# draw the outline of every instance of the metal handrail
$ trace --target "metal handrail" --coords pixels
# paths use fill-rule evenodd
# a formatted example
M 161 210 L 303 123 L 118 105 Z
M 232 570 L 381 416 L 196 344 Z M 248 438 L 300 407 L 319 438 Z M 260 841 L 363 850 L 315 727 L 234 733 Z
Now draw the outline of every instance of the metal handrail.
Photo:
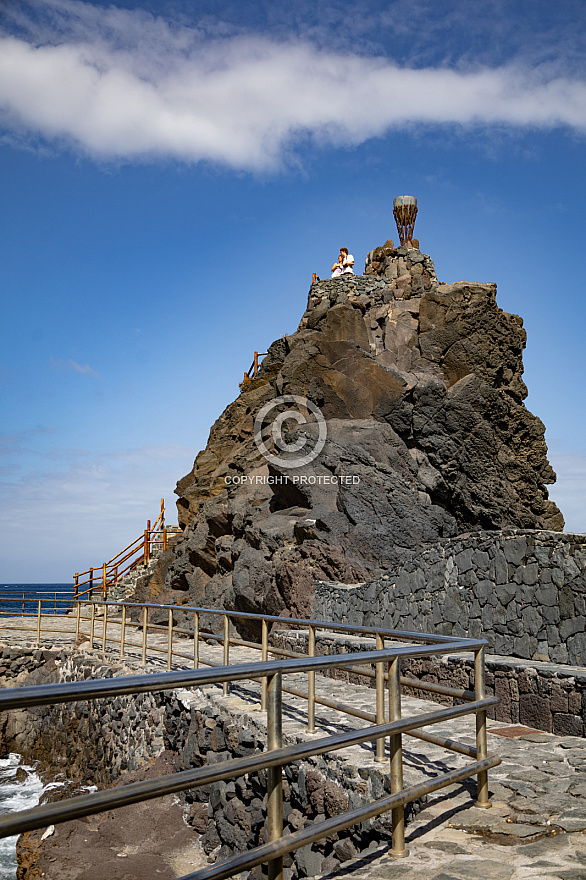
M 431 650 L 423 647 L 405 646 L 366 652 L 313 657 L 303 657 L 293 660 L 250 662 L 227 667 L 223 666 L 204 670 L 185 669 L 168 672 L 89 680 L 4 689 L 0 691 L 0 711 L 35 706 L 140 693 L 155 692 L 191 686 L 201 687 L 218 683 L 242 681 L 256 677 L 263 677 L 279 672 L 283 674 L 301 672 L 318 671 L 330 668 L 344 668 L 353 663 L 375 663 L 397 658 L 412 658 L 438 654 L 468 652 L 475 651 L 485 647 L 489 643 L 481 639 L 469 640 L 465 639 L 448 645 L 437 645 Z M 469 711 L 469 703 L 462 709 Z
M 261 705 L 267 712 L 268 752 L 214 765 L 43 806 L 0 819 L 0 837 L 8 835 L 196 786 L 266 768 L 268 781 L 267 844 L 182 879 L 217 880 L 269 860 L 269 877 L 276 880 L 282 877 L 282 854 L 391 808 L 392 812 L 392 850 L 395 855 L 405 855 L 403 804 L 469 776 L 478 776 L 478 806 L 489 806 L 487 771 L 501 762 L 499 756 L 487 756 L 486 711 L 499 703 L 497 697 L 486 698 L 484 683 L 484 660 L 485 640 L 398 631 L 383 627 L 356 626 L 309 619 L 294 619 L 180 605 L 180 610 L 194 612 L 194 627 L 194 636 L 193 668 L 125 677 L 6 689 L 0 692 L 0 710 L 19 709 L 35 706 L 217 684 L 228 694 L 229 683 L 246 680 L 261 681 Z M 375 741 L 376 761 L 385 760 L 385 739 L 388 735 L 391 755 L 391 795 L 292 835 L 282 836 L 282 766 L 286 763 L 362 742 Z M 401 720 L 401 685 L 433 690 L 432 684 L 400 675 L 400 659 L 475 652 L 475 692 L 441 686 L 441 692 L 464 699 L 465 703 Z M 315 731 L 315 703 L 330 706 L 371 723 L 366 728 L 283 748 L 281 727 L 283 691 L 308 700 L 308 731 Z M 472 764 L 422 784 L 403 789 L 402 737 L 404 733 L 474 759 Z M 315 695 L 315 672 L 327 673 L 336 668 L 376 677 L 376 714 L 364 712 Z M 165 629 L 148 622 L 148 608 L 169 610 L 167 657 L 168 671 L 172 661 L 173 613 L 177 606 L 140 603 L 92 602 L 90 643 L 93 647 L 96 606 L 103 609 L 102 649 L 105 654 L 109 606 L 122 606 L 120 653 L 123 657 L 125 625 L 142 627 L 142 660 L 145 664 L 147 628 Z M 230 643 L 229 626 L 230 618 L 254 619 L 262 624 L 262 645 L 245 642 L 262 650 L 262 661 L 228 665 Z M 268 623 L 307 625 L 309 632 L 308 655 L 296 655 L 279 660 L 268 660 Z M 376 650 L 315 656 L 316 629 L 376 635 Z M 476 715 L 476 748 L 422 731 L 422 727 L 471 714 Z M 224 666 L 199 657 L 199 638 L 206 635 L 223 644 Z M 223 616 L 223 633 L 207 633 L 199 628 L 199 614 Z M 282 685 L 284 674 L 308 673 L 308 693 Z M 143 622 L 126 622 L 127 607 L 143 608 Z M 422 643 L 384 647 L 384 638 Z M 385 682 L 388 687 L 389 722 L 385 723 Z M 81 606 L 78 602 L 75 633 L 80 634 Z M 38 602 L 37 644 L 41 634 L 41 606 Z M 374 664 L 376 672 L 358 668 Z M 292 654 L 275 648 L 275 653 Z M 200 663 L 212 667 L 201 670 Z
M 454 719 L 478 709 L 488 709 L 498 705 L 499 699 L 492 697 L 477 702 L 472 706 L 458 706 L 432 712 L 413 718 L 404 719 L 368 728 L 366 736 L 363 729 L 351 731 L 250 756 L 222 762 L 151 779 L 43 805 L 27 810 L 23 810 L 0 817 L 0 837 L 10 836 L 72 819 L 78 819 L 104 811 L 123 807 L 131 804 L 241 776 L 271 767 L 290 763 L 362 743 L 377 736 L 411 732 L 419 727 Z
M 261 621 L 306 627 L 312 626 L 320 629 L 368 635 L 382 634 L 395 639 L 415 641 L 430 644 L 467 641 L 474 641 L 464 637 L 395 630 L 389 627 L 348 624 L 313 619 L 297 618 L 289 618 L 281 616 L 186 605 L 162 604 L 143 602 L 127 602 L 92 600 L 95 605 L 100 607 L 104 605 L 162 609 L 169 609 L 182 612 L 188 611 L 244 620 L 252 620 Z M 221 638 L 220 634 L 210 634 L 214 638 Z

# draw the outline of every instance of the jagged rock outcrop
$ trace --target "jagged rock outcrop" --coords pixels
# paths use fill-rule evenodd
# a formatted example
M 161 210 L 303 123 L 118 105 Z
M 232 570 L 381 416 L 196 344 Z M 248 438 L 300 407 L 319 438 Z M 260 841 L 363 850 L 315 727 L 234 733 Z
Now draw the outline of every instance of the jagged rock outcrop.
M 439 285 L 431 259 L 413 248 L 391 248 L 389 244 L 370 253 L 365 276 L 343 275 L 311 285 L 307 308 L 296 333 L 273 342 L 258 374 L 213 425 L 206 449 L 198 454 L 192 471 L 178 483 L 178 511 L 185 535 L 164 556 L 145 596 L 245 610 L 306 616 L 311 612 L 315 579 L 358 583 L 402 562 L 429 543 L 478 529 L 531 528 L 562 530 L 563 517 L 548 497 L 546 484 L 556 481 L 547 457 L 543 423 L 525 408 L 522 357 L 526 336 L 520 317 L 504 313 L 496 304 L 496 285 L 461 282 Z M 268 462 L 254 443 L 254 420 L 260 409 L 278 397 L 292 394 L 306 398 L 322 410 L 328 437 L 316 459 L 292 470 L 287 464 L 297 453 L 282 453 L 287 463 Z M 317 442 L 319 425 L 314 419 L 303 425 L 284 422 L 285 440 L 309 448 Z M 265 429 L 269 451 L 279 452 Z

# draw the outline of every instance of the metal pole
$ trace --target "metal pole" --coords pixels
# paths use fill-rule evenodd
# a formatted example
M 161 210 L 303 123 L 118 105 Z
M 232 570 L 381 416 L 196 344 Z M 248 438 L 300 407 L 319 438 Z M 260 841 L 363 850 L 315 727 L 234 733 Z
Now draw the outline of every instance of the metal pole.
M 268 661 L 268 625 L 265 619 L 263 617 L 262 624 L 262 649 L 261 656 L 262 662 Z M 263 676 L 261 683 L 261 709 L 265 711 L 267 710 L 267 678 Z
M 487 740 L 486 709 L 476 712 L 476 738 L 477 760 L 484 760 L 488 755 Z M 485 667 L 484 663 L 485 649 L 483 647 L 475 651 L 475 700 L 485 699 Z M 477 795 L 476 806 L 483 808 L 488 808 L 492 807 L 488 794 L 488 770 L 483 770 L 477 776 Z
M 223 656 L 223 662 L 224 666 L 229 666 L 229 618 L 226 613 L 224 616 L 224 633 Z M 226 696 L 229 694 L 229 683 L 224 680 L 223 687 L 223 695 Z
M 102 586 L 103 596 L 105 600 L 107 597 L 107 576 L 106 563 L 103 563 L 102 572 Z
M 91 609 L 91 613 L 90 636 L 90 649 L 93 649 L 94 645 L 94 636 L 95 614 L 95 604 L 92 599 Z
M 106 654 L 106 644 L 107 638 L 106 640 L 107 628 L 107 620 L 108 606 L 104 603 L 103 610 L 103 621 L 102 644 L 102 653 L 105 660 Z
M 197 669 L 199 668 L 199 614 L 196 610 L 194 613 L 194 668 Z
M 315 671 L 308 671 L 308 708 L 307 733 L 315 733 Z M 312 657 L 315 656 L 315 627 L 310 624 L 308 632 L 308 655 Z
M 126 605 L 123 605 L 122 608 L 121 635 L 120 640 L 120 658 L 124 657 L 125 638 L 126 618 Z
M 37 636 L 36 643 L 38 647 L 40 645 L 41 627 L 41 607 L 42 603 L 40 599 L 38 602 L 37 626 Z
M 391 794 L 396 794 L 404 789 L 403 776 L 402 733 L 390 735 L 390 770 Z M 389 722 L 401 720 L 401 696 L 400 673 L 400 661 L 398 657 L 389 662 L 388 673 L 389 697 Z M 409 853 L 405 846 L 405 827 L 404 806 L 402 805 L 392 810 L 392 841 L 391 854 L 396 857 L 407 857 Z
M 168 638 L 167 661 L 167 669 L 169 672 L 172 668 L 172 651 L 173 629 L 173 612 L 170 607 L 168 614 Z
M 147 632 L 148 610 L 145 605 L 143 608 L 143 622 L 142 645 L 142 664 L 146 666 L 147 637 Z
M 376 663 L 376 725 L 384 724 L 385 718 L 385 700 L 384 661 Z M 375 751 L 375 762 L 385 762 L 385 737 L 381 737 L 376 740 Z M 376 635 L 376 650 L 384 650 L 384 639 L 378 632 Z
M 283 823 L 282 765 L 278 765 L 267 769 L 267 829 L 268 843 L 282 838 Z M 267 687 L 267 751 L 282 748 L 282 674 L 279 670 L 268 678 Z M 268 880 L 283 880 L 283 858 L 280 856 L 268 862 Z

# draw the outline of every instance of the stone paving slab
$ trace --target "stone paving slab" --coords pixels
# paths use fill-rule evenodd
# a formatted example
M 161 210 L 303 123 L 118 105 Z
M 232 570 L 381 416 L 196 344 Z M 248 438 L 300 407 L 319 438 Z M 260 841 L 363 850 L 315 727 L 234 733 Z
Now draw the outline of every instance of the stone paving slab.
M 586 880 L 586 739 L 529 733 L 513 737 L 496 735 L 495 731 L 512 725 L 489 720 L 489 752 L 500 754 L 503 763 L 488 774 L 493 808 L 485 811 L 474 806 L 475 781 L 471 779 L 428 796 L 424 807 L 407 826 L 408 858 L 399 860 L 390 855 L 386 845 L 343 863 L 332 878 L 383 880 L 477 880 Z M 405 781 L 408 785 L 465 765 L 469 759 L 405 735 L 404 740 Z M 317 675 L 316 693 L 363 710 L 374 712 L 375 690 Z M 306 730 L 306 702 L 300 698 L 284 694 L 284 733 L 288 742 L 313 738 Z M 363 726 L 365 722 L 322 706 L 316 706 L 317 736 Z M 380 773 L 382 791 L 387 764 L 375 764 L 372 745 L 364 744 L 337 754 L 360 772 Z M 214 701 L 252 710 L 259 697 L 259 687 L 256 683 L 237 684 L 228 697 L 222 697 L 220 688 L 214 689 Z M 473 746 L 475 739 L 472 717 L 436 724 L 433 731 Z M 6 644 L 34 644 L 34 637 L 17 630 L 9 634 L 6 624 L 22 625 L 21 619 L 3 619 L 0 641 Z M 403 717 L 443 707 L 435 703 L 411 697 L 402 698 Z M 166 639 L 162 636 L 151 644 L 160 651 L 149 650 L 148 664 L 151 669 L 166 668 Z M 186 655 L 185 661 L 175 657 L 174 667 L 189 666 L 193 648 L 191 640 L 177 640 L 177 649 Z M 231 663 L 259 659 L 259 653 L 251 649 L 231 648 Z M 217 644 L 200 647 L 202 659 L 222 663 L 222 648 Z M 71 633 L 51 633 L 49 639 L 57 649 L 72 643 Z M 287 675 L 284 683 L 306 690 L 306 676 Z M 140 648 L 128 649 L 127 663 L 140 669 Z M 95 651 L 83 651 L 101 658 L 101 631 L 97 625 Z M 72 619 L 50 618 L 56 629 L 71 627 Z M 116 638 L 117 621 L 108 625 L 108 634 Z

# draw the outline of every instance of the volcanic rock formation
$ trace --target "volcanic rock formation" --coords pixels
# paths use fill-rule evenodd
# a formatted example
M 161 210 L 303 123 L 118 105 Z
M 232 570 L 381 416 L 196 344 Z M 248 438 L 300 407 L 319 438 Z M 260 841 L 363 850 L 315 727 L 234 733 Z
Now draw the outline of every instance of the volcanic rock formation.
M 545 489 L 556 477 L 548 462 L 543 423 L 525 408 L 522 357 L 526 337 L 521 318 L 498 309 L 495 284 L 465 283 L 439 284 L 429 255 L 388 242 L 368 255 L 365 276 L 344 275 L 313 284 L 298 331 L 273 342 L 258 374 L 213 425 L 206 449 L 198 454 L 192 471 L 177 484 L 178 508 L 184 535 L 162 558 L 158 570 L 140 598 L 158 596 L 161 600 L 273 614 L 310 615 L 315 580 L 359 583 L 404 562 L 431 542 L 479 529 L 526 528 L 562 530 L 563 518 Z M 319 425 L 313 417 L 301 425 L 286 420 L 281 426 L 287 444 L 304 444 L 302 453 L 281 453 L 266 428 L 261 436 L 279 461 L 269 462 L 254 443 L 254 419 L 262 407 L 283 395 L 298 395 L 319 406 L 328 426 L 325 446 L 313 460 L 294 469 L 280 459 L 296 459 L 317 442 Z M 284 403 L 271 414 L 300 408 Z

